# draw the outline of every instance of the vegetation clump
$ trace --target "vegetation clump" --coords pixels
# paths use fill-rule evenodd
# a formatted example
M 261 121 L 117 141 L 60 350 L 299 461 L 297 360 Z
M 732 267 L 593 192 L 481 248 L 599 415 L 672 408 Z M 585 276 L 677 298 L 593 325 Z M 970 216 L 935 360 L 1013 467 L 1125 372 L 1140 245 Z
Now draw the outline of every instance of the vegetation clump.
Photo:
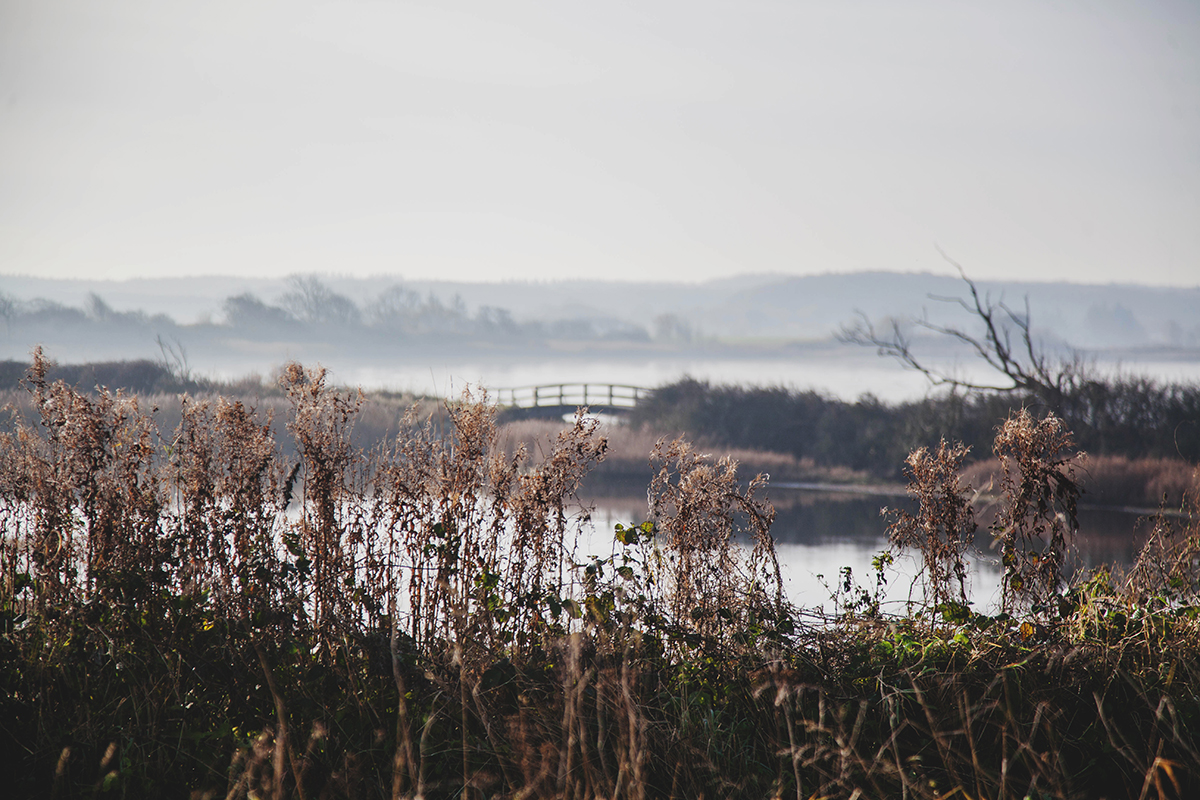
M 361 397 L 328 388 L 324 373 L 291 364 L 282 375 L 292 447 L 283 448 L 270 416 L 238 400 L 184 398 L 178 427 L 164 432 L 137 397 L 104 391 L 89 395 L 48 378 L 40 352 L 26 378 L 38 418 L 15 416 L 0 436 L 0 766 L 13 797 L 749 797 L 1186 797 L 1200 788 L 1200 638 L 1200 526 L 1164 516 L 1128 577 L 1101 571 L 1068 586 L 1059 570 L 1075 512 L 1070 438 L 1056 417 L 1012 416 L 996 437 L 1007 503 L 994 531 L 1006 563 L 1005 607 L 991 616 L 967 603 L 964 554 L 975 520 L 958 472 L 965 450 L 953 443 L 913 454 L 908 461 L 918 512 L 896 518 L 892 541 L 920 556 L 929 588 L 904 615 L 890 616 L 847 576 L 839 614 L 823 619 L 787 603 L 769 531 L 773 515 L 759 479 L 743 484 L 731 459 L 713 463 L 679 440 L 655 448 L 646 522 L 617 526 L 612 542 L 587 541 L 587 513 L 574 498 L 585 474 L 607 454 L 596 422 L 580 414 L 539 458 L 500 446 L 494 409 L 469 397 L 448 407 L 445 422 L 412 413 L 388 442 L 368 450 L 352 444 Z M 891 554 L 878 558 L 881 582 Z
M 1157 508 L 1166 496 L 1168 504 L 1178 507 L 1190 486 L 1194 465 L 1200 461 L 1200 385 L 1164 385 L 1142 378 L 1098 380 L 1086 384 L 1065 410 L 1053 409 L 1033 394 L 984 392 L 940 394 L 891 405 L 865 394 L 854 402 L 782 387 L 726 386 L 686 378 L 658 389 L 629 414 L 631 426 L 652 431 L 685 431 L 715 447 L 740 448 L 786 454 L 821 469 L 851 469 L 885 481 L 900 479 L 909 453 L 920 448 L 935 449 L 941 439 L 960 442 L 970 449 L 963 467 L 976 471 L 979 487 L 1001 472 L 998 461 L 989 459 L 997 422 L 1023 410 L 1039 420 L 1052 413 L 1072 432 L 1074 440 L 1090 457 L 1078 467 L 1078 478 L 1091 503 Z

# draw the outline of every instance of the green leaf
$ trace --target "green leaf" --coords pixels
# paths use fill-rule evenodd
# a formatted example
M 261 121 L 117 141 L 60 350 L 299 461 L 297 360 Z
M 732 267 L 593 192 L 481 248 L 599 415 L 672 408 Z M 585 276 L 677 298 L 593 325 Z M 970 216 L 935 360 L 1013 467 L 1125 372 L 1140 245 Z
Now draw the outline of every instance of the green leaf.
M 942 615 L 944 621 L 956 624 L 963 624 L 967 622 L 971 619 L 971 611 L 968 604 L 952 602 L 945 602 L 935 607 L 935 610 Z

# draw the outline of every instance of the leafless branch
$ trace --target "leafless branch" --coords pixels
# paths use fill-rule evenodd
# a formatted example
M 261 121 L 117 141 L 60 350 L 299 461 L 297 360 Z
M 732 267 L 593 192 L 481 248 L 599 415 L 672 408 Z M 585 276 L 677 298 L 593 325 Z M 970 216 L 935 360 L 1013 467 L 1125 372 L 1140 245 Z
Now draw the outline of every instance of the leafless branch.
M 908 322 L 914 327 L 950 338 L 968 346 L 996 375 L 996 381 L 978 381 L 968 380 L 931 364 L 917 355 L 910 336 L 900 321 L 892 320 L 888 331 L 879 331 L 865 313 L 858 311 L 856 322 L 842 327 L 838 335 L 841 341 L 875 347 L 879 354 L 895 358 L 908 368 L 921 372 L 935 385 L 975 391 L 1026 392 L 1037 396 L 1054 407 L 1084 380 L 1087 371 L 1080 355 L 1074 354 L 1065 360 L 1048 356 L 1033 336 L 1029 299 L 1025 297 L 1023 312 L 1016 311 L 1001 298 L 995 301 L 989 293 L 983 294 L 961 266 L 939 249 L 943 257 L 957 269 L 968 289 L 968 298 L 928 295 L 931 300 L 957 305 L 982 326 L 983 334 L 972 333 L 962 327 L 932 322 L 926 312 Z

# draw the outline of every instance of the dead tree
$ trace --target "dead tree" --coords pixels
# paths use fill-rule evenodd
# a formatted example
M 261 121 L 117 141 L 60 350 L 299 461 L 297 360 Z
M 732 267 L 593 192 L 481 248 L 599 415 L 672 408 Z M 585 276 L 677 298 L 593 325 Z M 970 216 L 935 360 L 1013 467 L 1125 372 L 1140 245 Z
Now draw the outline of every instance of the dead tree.
M 957 390 L 1023 393 L 1034 396 L 1051 409 L 1061 412 L 1068 401 L 1090 378 L 1090 366 L 1078 352 L 1073 350 L 1067 355 L 1049 355 L 1033 336 L 1028 295 L 1024 300 L 1023 313 L 1015 310 L 1000 299 L 995 301 L 989 293 L 981 295 L 976 283 L 967 276 L 963 267 L 942 253 L 943 257 L 957 269 L 969 291 L 969 298 L 930 295 L 931 300 L 959 305 L 982 326 L 982 334 L 969 332 L 965 327 L 938 324 L 930 320 L 927 313 L 909 321 L 916 328 L 949 337 L 970 347 L 995 374 L 996 381 L 970 381 L 921 359 L 914 351 L 912 340 L 901 321 L 891 321 L 890 330 L 880 332 L 864 312 L 859 311 L 857 321 L 842 327 L 838 337 L 841 341 L 876 347 L 880 355 L 895 357 L 907 367 L 923 373 L 934 386 L 947 386 Z

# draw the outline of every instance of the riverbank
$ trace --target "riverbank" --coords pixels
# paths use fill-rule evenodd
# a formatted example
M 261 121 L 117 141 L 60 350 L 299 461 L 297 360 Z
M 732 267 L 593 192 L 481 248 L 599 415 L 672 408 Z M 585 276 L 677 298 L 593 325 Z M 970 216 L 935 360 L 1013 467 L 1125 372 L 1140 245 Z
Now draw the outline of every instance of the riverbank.
M 1081 494 L 1081 507 L 1118 510 L 1149 515 L 1159 513 L 1178 514 L 1188 492 L 1200 481 L 1196 466 L 1181 459 L 1133 459 L 1122 456 L 1090 455 L 1080 460 L 1076 475 Z M 797 458 L 791 454 L 726 446 L 701 440 L 698 445 L 715 460 L 727 458 L 737 462 L 739 474 L 747 480 L 759 474 L 768 475 L 770 487 L 885 497 L 906 496 L 907 489 L 904 483 L 883 481 L 866 470 L 856 470 L 843 466 L 822 466 L 810 458 Z M 598 464 L 586 480 L 589 490 L 601 493 L 615 488 L 645 486 L 652 476 L 650 456 L 657 442 L 684 434 L 658 432 L 650 428 L 615 424 L 602 427 L 609 445 L 604 463 Z M 501 426 L 501 441 L 510 447 L 524 446 L 530 453 L 545 452 L 566 424 L 552 420 L 526 420 Z M 968 464 L 962 472 L 962 482 L 978 492 L 981 503 L 999 495 L 1002 478 L 1001 463 L 994 457 Z

